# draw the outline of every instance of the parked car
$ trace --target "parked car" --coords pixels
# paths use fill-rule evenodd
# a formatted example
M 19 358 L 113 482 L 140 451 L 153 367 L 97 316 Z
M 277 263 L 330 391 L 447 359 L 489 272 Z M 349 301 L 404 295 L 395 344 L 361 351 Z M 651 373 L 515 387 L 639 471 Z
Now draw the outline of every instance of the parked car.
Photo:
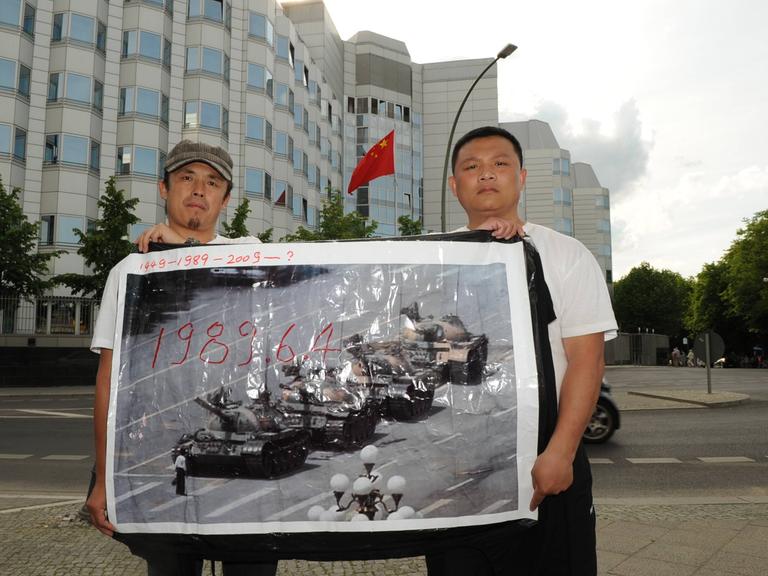
M 620 426 L 620 415 L 618 407 L 610 394 L 611 387 L 604 381 L 602 381 L 600 393 L 595 410 L 583 436 L 584 443 L 594 444 L 606 442 Z

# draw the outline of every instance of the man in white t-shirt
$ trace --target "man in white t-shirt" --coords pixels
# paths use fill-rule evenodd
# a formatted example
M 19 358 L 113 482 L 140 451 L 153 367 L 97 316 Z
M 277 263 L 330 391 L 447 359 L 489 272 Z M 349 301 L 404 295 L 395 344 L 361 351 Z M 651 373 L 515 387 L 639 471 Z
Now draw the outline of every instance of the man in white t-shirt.
M 255 237 L 232 240 L 216 235 L 216 226 L 220 214 L 231 198 L 233 161 L 226 150 L 203 143 L 184 140 L 177 144 L 166 158 L 164 178 L 158 184 L 160 197 L 166 201 L 167 224 L 158 224 L 145 231 L 136 241 L 139 251 L 148 252 L 150 242 L 173 244 L 187 244 L 259 242 Z M 110 392 L 112 357 L 117 316 L 117 299 L 118 277 L 115 267 L 109 275 L 104 291 L 91 346 L 92 351 L 100 353 L 96 382 L 94 414 L 95 464 L 96 481 L 86 503 L 93 525 L 104 534 L 112 536 L 115 528 L 106 517 L 106 488 L 105 484 L 107 415 Z M 147 559 L 149 576 L 196 576 L 202 572 L 202 562 L 168 553 Z M 224 576 L 275 576 L 277 562 L 242 564 L 231 564 L 224 562 Z
M 604 369 L 604 341 L 616 336 L 617 327 L 602 271 L 591 253 L 576 239 L 523 220 L 518 213 L 518 204 L 526 179 L 521 146 L 514 136 L 501 128 L 489 126 L 472 130 L 457 142 L 453 151 L 453 175 L 449 180 L 452 191 L 468 215 L 468 229 L 491 229 L 496 237 L 509 238 L 519 232 L 529 237 L 541 257 L 544 279 L 551 295 L 555 318 L 548 326 L 550 345 L 558 398 L 558 412 L 553 434 L 532 468 L 533 495 L 529 509 L 539 508 L 539 524 L 524 536 L 505 535 L 503 528 L 494 536 L 479 544 L 469 544 L 482 558 L 478 559 L 462 550 L 426 555 L 430 576 L 461 574 L 507 574 L 513 567 L 521 574 L 596 575 L 595 522 L 591 491 L 591 475 L 581 439 L 595 406 Z

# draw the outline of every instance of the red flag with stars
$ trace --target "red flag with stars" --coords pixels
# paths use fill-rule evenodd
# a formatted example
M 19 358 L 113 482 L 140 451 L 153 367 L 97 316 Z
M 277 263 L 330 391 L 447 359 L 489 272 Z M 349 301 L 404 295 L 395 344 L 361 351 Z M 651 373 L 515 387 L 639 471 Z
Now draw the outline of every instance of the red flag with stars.
M 393 130 L 373 146 L 369 150 L 354 169 L 348 187 L 348 193 L 350 194 L 359 187 L 378 177 L 395 173 L 394 156 L 394 130 Z

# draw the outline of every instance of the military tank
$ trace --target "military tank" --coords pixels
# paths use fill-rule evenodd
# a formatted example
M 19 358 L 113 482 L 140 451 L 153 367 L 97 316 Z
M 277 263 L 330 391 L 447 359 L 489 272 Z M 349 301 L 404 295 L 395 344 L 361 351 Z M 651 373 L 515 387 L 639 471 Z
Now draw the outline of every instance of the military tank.
M 206 476 L 223 477 L 244 476 L 266 478 L 284 475 L 300 468 L 304 463 L 309 452 L 310 434 L 304 430 L 287 426 L 280 421 L 280 416 L 272 407 L 268 392 L 264 392 L 253 404 L 244 407 L 241 401 L 230 401 L 230 390 L 223 387 L 213 393 L 195 398 L 194 401 L 212 415 L 207 426 L 181 437 L 172 451 L 173 461 L 180 453 L 186 457 L 187 473 L 192 476 Z
M 488 351 L 488 339 L 484 334 L 476 335 L 469 332 L 459 317 L 455 315 L 446 315 L 436 321 L 432 316 L 421 317 L 418 302 L 401 309 L 401 314 L 406 315 L 407 321 L 401 335 L 402 345 L 415 368 L 431 367 L 444 379 L 456 384 L 476 384 L 480 382 L 487 361 Z
M 352 358 L 343 371 L 345 380 L 361 389 L 375 402 L 382 417 L 399 420 L 411 420 L 420 417 L 429 412 L 433 402 L 435 388 L 441 383 L 434 370 L 430 367 L 419 369 L 414 368 L 399 341 L 385 342 L 366 342 L 358 333 L 344 341 L 345 348 Z
M 311 371 L 306 375 L 302 374 L 301 367 L 297 365 L 283 365 L 283 371 L 289 380 L 280 384 L 282 391 L 281 399 L 273 406 L 280 413 L 284 425 L 294 429 L 308 431 L 313 445 L 343 450 L 362 446 L 373 436 L 379 417 L 374 401 L 350 389 L 336 378 L 336 371 L 332 368 L 324 368 Z

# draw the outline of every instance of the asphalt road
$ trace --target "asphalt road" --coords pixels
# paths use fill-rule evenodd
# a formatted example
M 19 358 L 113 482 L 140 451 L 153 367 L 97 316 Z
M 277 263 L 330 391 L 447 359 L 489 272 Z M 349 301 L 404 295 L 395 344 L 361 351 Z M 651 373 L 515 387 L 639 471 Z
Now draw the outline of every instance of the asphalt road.
M 723 408 L 623 411 L 622 429 L 606 445 L 589 447 L 597 498 L 685 497 L 767 495 L 768 460 L 768 370 L 716 370 L 718 389 L 750 393 L 753 399 L 746 404 Z M 0 508 L 19 504 L 12 498 L 23 495 L 80 497 L 86 489 L 91 465 L 91 439 L 90 396 L 76 397 L 5 397 L 0 400 Z M 617 390 L 644 387 L 670 388 L 669 369 L 608 368 L 608 378 Z M 691 387 L 705 370 L 681 369 L 673 374 L 682 387 Z M 666 376 L 666 383 L 654 384 L 652 379 Z

